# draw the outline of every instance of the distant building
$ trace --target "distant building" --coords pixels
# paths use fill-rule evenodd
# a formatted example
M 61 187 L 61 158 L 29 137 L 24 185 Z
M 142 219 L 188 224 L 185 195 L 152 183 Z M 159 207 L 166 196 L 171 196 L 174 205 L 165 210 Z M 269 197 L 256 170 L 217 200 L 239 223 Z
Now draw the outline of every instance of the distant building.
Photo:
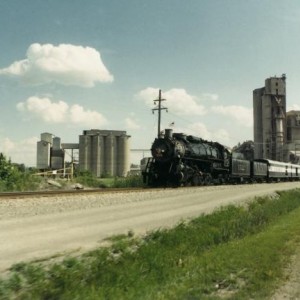
M 254 158 L 263 158 L 281 161 L 286 160 L 286 154 L 285 145 L 287 140 L 286 117 L 286 77 L 284 73 L 281 77 L 272 77 L 265 80 L 265 85 L 263 88 L 255 89 L 253 92 L 253 103 L 254 125 Z
M 79 170 L 88 170 L 98 177 L 106 175 L 113 176 L 126 176 L 130 169 L 130 162 L 129 158 L 130 152 L 130 145 L 129 147 L 130 137 L 126 133 L 126 131 L 104 130 L 93 129 L 91 130 L 84 130 L 82 135 L 79 136 Z
M 37 142 L 37 168 L 41 170 L 52 169 L 62 169 L 64 165 L 64 152 L 62 148 L 61 147 L 61 141 L 59 137 L 55 137 L 53 134 L 49 133 L 42 133 L 41 136 L 41 140 Z
M 126 135 L 126 131 L 104 130 L 93 129 L 91 130 L 84 130 L 82 135 L 79 136 L 79 143 L 61 143 L 61 139 L 50 133 L 41 133 L 41 140 L 37 142 L 37 168 L 41 170 L 55 170 L 64 168 L 65 149 L 73 150 L 79 149 L 79 157 L 78 166 L 80 170 L 86 170 L 91 171 L 93 175 L 100 177 L 105 175 L 114 176 L 126 176 L 130 169 L 130 146 L 129 148 L 130 136 Z M 74 162 L 72 156 L 72 162 Z
M 288 112 L 287 113 L 287 145 L 288 157 L 289 161 L 293 162 L 294 163 L 299 163 L 300 149 L 300 111 L 297 111 L 293 110 Z

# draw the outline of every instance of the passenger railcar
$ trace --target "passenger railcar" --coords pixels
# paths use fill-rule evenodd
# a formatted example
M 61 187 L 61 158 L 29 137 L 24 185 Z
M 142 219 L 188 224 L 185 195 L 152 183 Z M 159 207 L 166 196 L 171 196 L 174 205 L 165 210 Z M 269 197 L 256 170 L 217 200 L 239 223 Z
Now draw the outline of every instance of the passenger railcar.
M 267 179 L 270 181 L 287 181 L 298 180 L 300 179 L 299 175 L 300 165 L 297 165 L 286 162 L 280 162 L 267 159 L 261 159 L 257 161 L 264 163 L 267 165 L 268 170 Z

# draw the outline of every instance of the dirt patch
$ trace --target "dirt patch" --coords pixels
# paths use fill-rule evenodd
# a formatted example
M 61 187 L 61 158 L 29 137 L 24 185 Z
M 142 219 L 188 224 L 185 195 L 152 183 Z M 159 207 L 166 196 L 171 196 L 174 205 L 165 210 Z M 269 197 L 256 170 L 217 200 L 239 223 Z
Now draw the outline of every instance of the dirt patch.
M 284 281 L 282 285 L 277 289 L 275 293 L 270 299 L 274 300 L 293 299 L 294 300 L 300 299 L 300 246 L 299 246 L 296 252 L 291 258 L 291 260 L 287 266 L 285 270 Z

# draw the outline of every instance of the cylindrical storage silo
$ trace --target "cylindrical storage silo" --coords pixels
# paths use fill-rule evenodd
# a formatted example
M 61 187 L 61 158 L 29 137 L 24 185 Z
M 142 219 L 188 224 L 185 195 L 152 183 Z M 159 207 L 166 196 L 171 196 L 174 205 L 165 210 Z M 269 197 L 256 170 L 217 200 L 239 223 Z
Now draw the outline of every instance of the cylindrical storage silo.
M 110 134 L 106 136 L 105 141 L 105 171 L 106 175 L 114 176 L 115 175 L 113 171 L 114 149 L 114 137 L 111 132 Z
M 99 135 L 94 135 L 96 136 L 91 136 L 91 155 L 90 168 L 92 171 L 93 175 L 100 177 L 101 173 L 100 166 L 100 139 Z
M 130 169 L 130 164 L 129 155 L 130 151 L 129 140 L 130 137 L 124 134 L 125 135 L 120 136 L 119 139 L 119 148 L 117 160 L 118 162 L 118 176 L 126 176 L 128 173 Z
M 58 137 L 54 137 L 53 140 L 53 144 L 52 148 L 55 150 L 60 150 L 61 148 L 61 139 Z
M 50 145 L 48 142 L 44 141 L 41 141 L 37 142 L 37 169 L 48 169 L 50 166 Z
M 47 142 L 52 145 L 53 141 L 53 134 L 49 133 L 42 133 L 41 136 L 41 141 L 43 141 Z
M 90 136 L 85 135 L 81 135 L 79 138 L 79 169 L 83 171 L 84 170 L 88 170 L 89 168 L 90 147 Z
M 104 166 L 105 158 L 105 152 L 104 141 L 104 137 L 103 135 L 99 135 L 99 147 L 100 155 L 99 159 L 100 169 L 100 176 L 99 174 L 100 178 L 103 174 L 104 176 L 105 170 L 105 164 Z

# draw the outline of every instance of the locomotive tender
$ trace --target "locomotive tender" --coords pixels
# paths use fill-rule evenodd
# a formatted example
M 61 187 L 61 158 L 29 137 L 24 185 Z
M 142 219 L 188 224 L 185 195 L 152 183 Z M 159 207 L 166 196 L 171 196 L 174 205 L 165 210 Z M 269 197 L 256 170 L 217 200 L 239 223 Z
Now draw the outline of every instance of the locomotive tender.
M 164 135 L 155 139 L 151 148 L 152 157 L 148 161 L 145 168 L 142 173 L 144 182 L 148 185 L 153 187 L 164 186 L 170 186 L 193 185 L 193 186 L 214 184 L 252 182 L 265 182 L 295 180 L 300 180 L 300 165 L 297 165 L 264 159 L 254 160 L 252 161 L 233 158 L 229 149 L 219 143 L 207 141 L 197 137 L 180 133 L 175 133 L 170 129 L 166 129 Z

